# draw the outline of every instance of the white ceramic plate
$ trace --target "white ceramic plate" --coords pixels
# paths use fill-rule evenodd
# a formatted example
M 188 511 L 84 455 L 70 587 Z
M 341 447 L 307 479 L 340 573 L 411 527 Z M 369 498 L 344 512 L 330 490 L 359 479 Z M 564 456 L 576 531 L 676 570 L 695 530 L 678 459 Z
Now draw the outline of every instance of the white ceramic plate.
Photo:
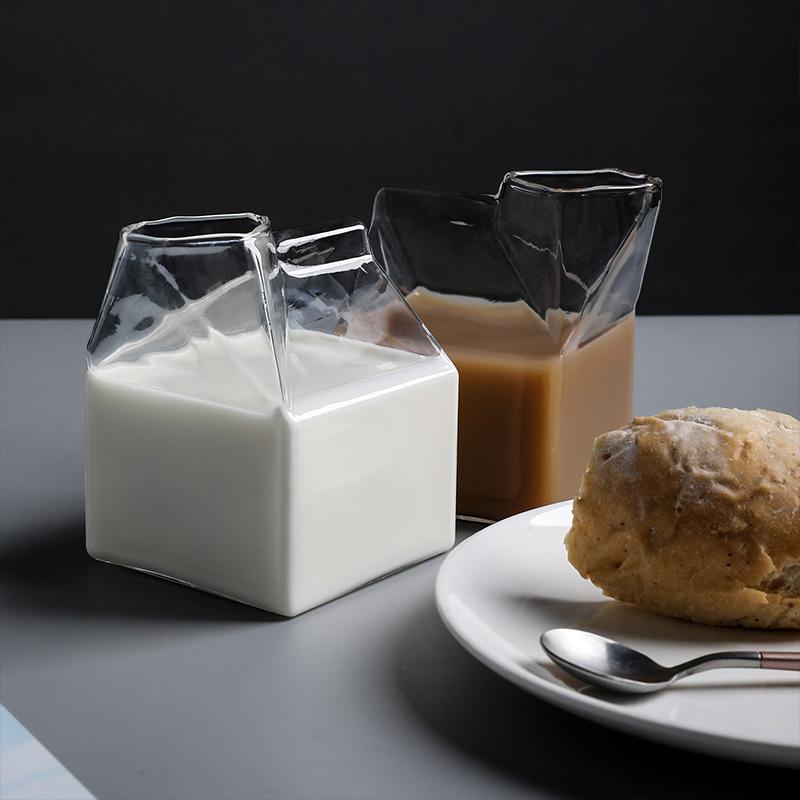
M 628 643 L 668 666 L 714 650 L 800 650 L 799 633 L 704 626 L 666 618 L 608 599 L 594 586 L 580 577 L 567 561 L 563 540 L 572 520 L 570 501 L 520 514 L 490 526 L 465 540 L 444 560 L 437 577 L 436 592 L 438 611 L 452 634 L 473 655 L 497 673 L 544 700 L 605 725 L 684 748 L 735 758 L 800 767 L 800 673 L 739 669 L 715 671 L 693 676 L 658 694 L 638 696 L 618 695 L 589 687 L 556 668 L 540 648 L 539 636 L 552 627 L 577 627 Z

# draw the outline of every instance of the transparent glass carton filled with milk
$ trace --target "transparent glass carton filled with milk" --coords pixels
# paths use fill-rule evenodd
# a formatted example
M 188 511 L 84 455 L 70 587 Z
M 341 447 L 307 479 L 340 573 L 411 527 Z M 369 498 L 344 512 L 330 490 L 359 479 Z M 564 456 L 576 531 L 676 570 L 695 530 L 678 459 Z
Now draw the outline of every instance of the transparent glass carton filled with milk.
M 86 509 L 87 551 L 98 559 L 150 572 L 283 615 L 295 615 L 379 577 L 452 547 L 454 534 L 458 376 L 452 364 L 369 253 L 364 226 L 352 219 L 273 234 L 266 217 L 245 214 L 170 218 L 124 228 L 103 305 L 88 346 Z

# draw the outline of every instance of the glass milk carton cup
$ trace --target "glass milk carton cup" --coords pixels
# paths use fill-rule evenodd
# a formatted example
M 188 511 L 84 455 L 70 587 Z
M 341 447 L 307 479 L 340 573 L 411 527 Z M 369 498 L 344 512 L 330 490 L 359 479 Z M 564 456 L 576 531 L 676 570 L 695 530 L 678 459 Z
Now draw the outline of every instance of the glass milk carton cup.
M 266 217 L 243 215 L 172 218 L 124 228 L 107 291 L 88 348 L 86 514 L 87 551 L 95 558 L 149 572 L 284 615 L 297 614 L 381 576 L 450 548 L 454 540 L 457 372 L 370 255 L 363 225 L 353 220 L 272 234 Z
M 457 366 L 460 379 L 457 510 L 463 517 L 493 520 L 576 495 L 596 435 L 628 422 L 632 413 L 634 314 L 661 198 L 660 179 L 613 170 L 581 172 L 513 172 L 506 175 L 496 195 L 385 189 L 376 196 L 370 234 L 373 253 Z

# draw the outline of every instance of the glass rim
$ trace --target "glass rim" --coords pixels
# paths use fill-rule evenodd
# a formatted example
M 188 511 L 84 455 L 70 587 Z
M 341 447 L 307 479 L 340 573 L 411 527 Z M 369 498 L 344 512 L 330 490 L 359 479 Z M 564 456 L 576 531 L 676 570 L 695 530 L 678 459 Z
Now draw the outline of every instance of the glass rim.
M 626 191 L 646 189 L 652 191 L 660 191 L 662 183 L 660 178 L 641 173 L 635 173 L 610 167 L 590 170 L 524 170 L 507 172 L 502 181 L 500 191 L 507 183 L 526 191 L 530 189 L 554 193 L 582 193 L 604 191 Z M 586 177 L 586 185 L 566 186 L 557 186 L 544 180 L 540 181 L 535 180 L 536 177 L 555 179 L 561 177 Z M 609 180 L 596 183 L 591 183 L 591 177 L 609 176 Z
M 129 240 L 167 245 L 171 244 L 206 243 L 249 240 L 271 232 L 271 225 L 268 217 L 250 212 L 238 212 L 240 213 L 197 215 L 178 215 L 152 220 L 145 220 L 122 227 L 121 236 Z M 227 220 L 232 221 L 249 220 L 252 224 L 250 230 L 242 231 L 219 231 L 175 236 L 150 234 L 143 232 L 145 228 L 169 225 L 218 222 Z

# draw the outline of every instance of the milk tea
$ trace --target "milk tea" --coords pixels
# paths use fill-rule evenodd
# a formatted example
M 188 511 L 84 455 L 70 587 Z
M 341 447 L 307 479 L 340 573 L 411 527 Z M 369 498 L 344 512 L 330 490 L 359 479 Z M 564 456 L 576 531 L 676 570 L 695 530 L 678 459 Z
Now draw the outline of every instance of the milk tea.
M 561 311 L 549 312 L 545 322 L 523 301 L 506 303 L 435 293 L 421 287 L 406 297 L 458 368 L 460 380 L 458 442 L 457 511 L 460 516 L 494 521 L 531 508 L 575 496 L 596 435 L 626 423 L 631 418 L 634 332 L 635 322 L 632 313 L 594 339 L 576 347 L 570 345 L 575 323 Z

